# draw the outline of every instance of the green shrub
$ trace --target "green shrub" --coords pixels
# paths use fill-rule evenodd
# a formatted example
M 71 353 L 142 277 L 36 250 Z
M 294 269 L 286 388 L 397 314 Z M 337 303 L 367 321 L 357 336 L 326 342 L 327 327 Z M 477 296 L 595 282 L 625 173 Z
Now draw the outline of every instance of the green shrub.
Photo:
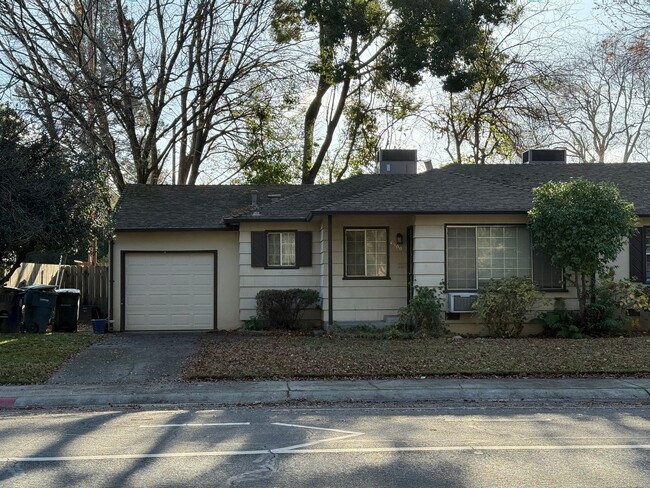
M 603 277 L 598 281 L 594 291 L 594 301 L 587 305 L 583 330 L 584 334 L 591 336 L 613 335 L 620 334 L 622 329 L 626 322 L 625 311 L 620 297 L 625 286 L 609 277 Z
M 606 287 L 612 294 L 617 307 L 624 313 L 631 311 L 637 313 L 644 312 L 650 312 L 650 291 L 647 285 L 627 279 L 615 281 L 611 275 L 607 278 L 603 278 L 601 286 Z
M 625 322 L 624 317 L 616 317 L 617 309 L 613 302 L 596 302 L 587 305 L 586 314 L 586 325 L 585 332 L 591 336 L 614 335 L 620 334 Z
M 538 316 L 538 320 L 544 324 L 546 335 L 558 337 L 577 338 L 595 336 L 618 335 L 627 323 L 636 321 L 628 316 L 630 312 L 634 314 L 643 311 L 650 311 L 650 304 L 647 286 L 628 280 L 614 280 L 612 271 L 607 275 L 601 276 L 594 289 L 593 302 L 587 304 L 584 322 L 577 316 L 577 312 L 566 311 L 565 307 L 558 308 L 556 300 L 556 308 L 552 311 L 543 313 Z
M 438 337 L 443 335 L 447 332 L 442 315 L 443 305 L 439 288 L 426 287 L 416 285 L 414 288 L 414 296 L 406 307 L 399 309 L 399 319 L 395 325 L 398 330 L 409 333 L 413 333 Z
M 256 303 L 257 319 L 263 323 L 265 328 L 274 329 L 294 329 L 298 327 L 301 316 L 305 309 L 318 303 L 320 299 L 319 291 L 310 289 L 291 289 L 287 290 L 261 290 L 256 296 Z
M 541 299 L 542 295 L 531 279 L 513 276 L 497 281 L 492 281 L 483 289 L 479 291 L 479 296 L 474 304 L 474 308 L 488 329 L 491 336 L 504 338 L 520 336 L 526 316 L 531 310 L 536 301 Z
M 576 339 L 585 337 L 579 326 L 580 322 L 580 317 L 578 313 L 566 310 L 566 305 L 564 299 L 556 299 L 554 309 L 540 314 L 535 320 L 542 323 L 544 327 L 544 333 L 546 336 L 555 337 Z
M 249 319 L 245 320 L 241 330 L 245 330 L 256 331 L 262 330 L 265 328 L 263 323 L 259 320 L 257 316 L 251 316 Z

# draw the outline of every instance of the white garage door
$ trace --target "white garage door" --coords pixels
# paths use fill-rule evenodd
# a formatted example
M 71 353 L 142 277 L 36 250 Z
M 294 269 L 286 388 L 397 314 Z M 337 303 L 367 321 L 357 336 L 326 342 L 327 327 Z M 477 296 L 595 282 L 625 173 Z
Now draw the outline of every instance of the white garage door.
M 196 330 L 209 330 L 214 328 L 214 294 L 215 266 L 213 253 L 190 253 L 171 252 L 167 253 L 125 253 L 125 286 L 124 291 L 125 309 L 124 314 L 125 320 L 124 329 L 128 331 Z

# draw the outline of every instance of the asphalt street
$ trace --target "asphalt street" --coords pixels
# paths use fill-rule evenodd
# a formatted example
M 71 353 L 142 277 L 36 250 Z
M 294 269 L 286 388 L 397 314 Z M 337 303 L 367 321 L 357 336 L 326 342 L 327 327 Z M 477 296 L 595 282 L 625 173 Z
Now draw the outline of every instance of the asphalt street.
M 488 404 L 481 406 L 421 406 L 405 408 L 338 406 L 334 408 L 257 408 L 144 410 L 140 409 L 35 411 L 6 410 L 0 413 L 0 486 L 22 487 L 45 486 L 142 487 L 202 486 L 289 487 L 556 487 L 650 487 L 650 406 L 642 404 L 609 404 L 568 406 L 551 405 L 530 407 Z

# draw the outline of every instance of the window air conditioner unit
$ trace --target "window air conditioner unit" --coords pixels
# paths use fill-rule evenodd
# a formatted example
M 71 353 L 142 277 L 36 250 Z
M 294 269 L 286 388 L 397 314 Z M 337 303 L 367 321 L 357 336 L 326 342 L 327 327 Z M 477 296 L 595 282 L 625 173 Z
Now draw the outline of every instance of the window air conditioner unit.
M 452 313 L 470 313 L 474 311 L 472 306 L 478 297 L 478 293 L 448 293 L 448 311 Z

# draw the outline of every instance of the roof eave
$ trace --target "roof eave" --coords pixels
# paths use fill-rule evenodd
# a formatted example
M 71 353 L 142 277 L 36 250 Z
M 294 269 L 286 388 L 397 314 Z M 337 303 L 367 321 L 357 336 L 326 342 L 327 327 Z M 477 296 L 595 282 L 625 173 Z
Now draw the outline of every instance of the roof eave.
M 303 222 L 311 220 L 311 214 L 310 216 L 298 218 L 294 217 L 284 217 L 280 216 L 268 217 L 261 216 L 257 217 L 245 217 L 224 219 L 224 222 L 228 224 L 232 223 L 251 222 L 279 221 L 290 222 Z
M 114 231 L 117 232 L 186 232 L 209 231 L 238 231 L 237 227 L 228 227 L 222 226 L 220 227 L 175 227 L 153 228 L 115 228 Z
M 313 212 L 314 215 L 384 215 L 388 214 L 395 215 L 426 215 L 465 214 L 526 214 L 529 210 L 467 210 L 469 211 L 461 210 L 408 210 L 390 211 L 386 210 L 368 211 L 352 211 L 340 210 L 336 211 L 328 210 L 318 210 Z

